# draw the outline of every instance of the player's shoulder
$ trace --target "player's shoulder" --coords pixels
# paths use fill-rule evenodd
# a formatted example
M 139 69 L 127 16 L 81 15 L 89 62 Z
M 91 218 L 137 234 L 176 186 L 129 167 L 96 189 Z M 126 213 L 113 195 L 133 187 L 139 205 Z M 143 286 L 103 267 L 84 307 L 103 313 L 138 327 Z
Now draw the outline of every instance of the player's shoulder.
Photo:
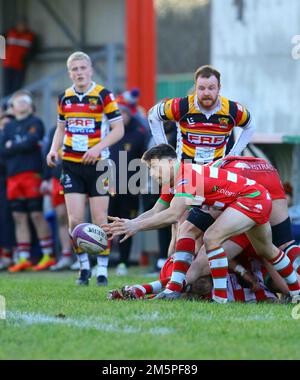
M 61 93 L 59 94 L 58 98 L 60 102 L 64 99 L 64 98 L 69 97 L 74 95 L 74 91 L 72 87 L 70 87 L 66 89 Z

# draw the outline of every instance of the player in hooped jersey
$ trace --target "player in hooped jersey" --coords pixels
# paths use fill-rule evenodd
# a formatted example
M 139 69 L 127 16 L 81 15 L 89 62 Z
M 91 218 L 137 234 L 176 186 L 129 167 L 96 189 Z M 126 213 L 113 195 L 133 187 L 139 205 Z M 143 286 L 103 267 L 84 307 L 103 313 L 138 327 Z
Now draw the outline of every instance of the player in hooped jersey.
M 106 221 L 109 200 L 107 184 L 107 180 L 97 181 L 107 167 L 105 161 L 109 156 L 109 147 L 121 139 L 124 134 L 124 127 L 121 115 L 112 93 L 104 87 L 92 81 L 93 70 L 90 57 L 83 52 L 75 52 L 67 59 L 67 66 L 73 86 L 65 91 L 58 99 L 58 123 L 51 147 L 47 157 L 47 162 L 50 167 L 54 167 L 58 159 L 59 149 L 63 146 L 62 164 L 63 174 L 62 180 L 63 184 L 69 223 L 70 233 L 79 224 L 85 222 L 85 208 L 86 196 L 88 196 L 93 223 L 99 225 Z M 107 285 L 107 272 L 109 249 L 98 255 L 97 260 L 97 285 Z M 90 274 L 90 265 L 87 253 L 81 251 L 76 247 L 81 268 L 80 275 L 77 285 L 88 285 Z M 106 116 L 108 123 L 104 120 Z
M 150 169 L 150 175 L 163 185 L 162 193 L 173 193 L 173 198 L 169 208 L 157 213 L 148 213 L 146 217 L 142 215 L 136 219 L 130 220 L 121 220 L 117 218 L 112 218 L 113 224 L 102 226 L 113 235 L 125 234 L 124 240 L 138 231 L 160 228 L 176 222 L 185 210 L 187 206 L 198 207 L 205 205 L 209 207 L 213 206 L 222 212 L 215 222 L 206 230 L 203 239 L 209 262 L 214 286 L 213 300 L 220 303 L 227 303 L 227 286 L 228 260 L 222 244 L 231 237 L 245 232 L 258 254 L 265 257 L 286 281 L 292 302 L 297 301 L 300 294 L 300 287 L 297 279 L 297 275 L 288 257 L 272 244 L 271 226 L 268 222 L 271 210 L 271 198 L 266 189 L 254 181 L 222 169 L 212 167 L 190 164 L 178 163 L 176 153 L 172 147 L 166 144 L 161 144 L 150 149 L 143 155 L 143 159 Z M 174 298 L 179 297 L 189 267 L 195 252 L 195 238 L 181 236 L 177 242 L 172 276 L 164 291 L 158 295 L 158 298 Z
M 177 155 L 179 160 L 185 159 L 189 159 L 194 162 L 202 164 L 217 160 L 225 155 L 227 144 L 234 127 L 239 127 L 243 130 L 229 153 L 231 155 L 239 155 L 248 143 L 255 130 L 254 124 L 251 118 L 249 111 L 243 106 L 237 102 L 228 99 L 220 95 L 221 84 L 220 82 L 221 74 L 211 66 L 207 65 L 197 69 L 195 73 L 195 92 L 191 95 L 181 98 L 175 98 L 156 104 L 149 112 L 149 123 L 154 140 L 156 144 L 168 143 L 164 132 L 163 121 L 171 120 L 176 122 L 177 128 Z

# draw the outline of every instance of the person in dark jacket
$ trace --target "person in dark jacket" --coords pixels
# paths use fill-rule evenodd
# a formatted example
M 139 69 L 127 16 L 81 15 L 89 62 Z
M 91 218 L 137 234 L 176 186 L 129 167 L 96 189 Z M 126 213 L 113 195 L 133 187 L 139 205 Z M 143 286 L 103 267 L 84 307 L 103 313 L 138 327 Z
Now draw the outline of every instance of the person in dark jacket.
M 53 243 L 50 228 L 43 215 L 43 198 L 40 190 L 42 170 L 41 140 L 44 134 L 44 126 L 41 120 L 33 114 L 33 105 L 31 95 L 25 91 L 18 91 L 13 95 L 12 100 L 13 109 L 15 120 L 7 124 L 4 129 L 0 142 L 0 154 L 4 159 L 7 176 L 7 197 L 9 201 L 15 224 L 15 229 L 17 245 L 18 259 L 16 264 L 9 268 L 9 272 L 16 272 L 32 268 L 35 270 L 43 270 L 55 264 L 55 260 L 52 258 L 53 252 Z M 31 242 L 31 236 L 28 215 L 29 215 L 36 231 L 43 257 L 39 263 L 34 268 L 30 260 Z
M 0 158 L 0 219 L 0 227 L 1 225 L 0 234 L 0 270 L 4 270 L 12 265 L 12 253 L 15 243 L 14 225 L 6 193 L 6 170 L 5 163 L 1 155 Z M 12 116 L 4 113 L 0 118 L 0 135 L 1 135 L 6 124 L 13 120 Z
M 55 265 L 50 267 L 50 270 L 55 271 L 69 269 L 73 263 L 72 254 L 72 250 L 68 232 L 68 222 L 67 211 L 65 203 L 63 186 L 61 185 L 60 180 L 62 173 L 62 164 L 61 159 L 54 168 L 51 168 L 46 165 L 46 156 L 44 159 L 44 165 L 43 180 L 41 186 L 41 192 L 44 194 L 49 194 L 51 197 L 52 205 L 56 215 L 56 220 L 59 244 L 61 251 L 61 255 L 58 261 Z M 53 127 L 50 131 L 47 137 L 43 151 L 48 152 L 51 146 L 56 127 Z

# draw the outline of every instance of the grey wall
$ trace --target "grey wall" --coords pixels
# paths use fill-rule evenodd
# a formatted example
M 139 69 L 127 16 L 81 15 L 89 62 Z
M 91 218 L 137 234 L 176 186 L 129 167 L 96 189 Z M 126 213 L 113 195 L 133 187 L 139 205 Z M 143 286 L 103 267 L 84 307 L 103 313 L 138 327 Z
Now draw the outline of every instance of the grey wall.
M 212 44 L 211 49 L 212 63 L 222 72 L 222 91 L 225 96 L 244 103 L 252 112 L 256 120 L 258 132 L 270 134 L 275 133 L 283 133 L 292 135 L 300 133 L 299 123 L 300 117 L 299 97 L 300 91 L 300 60 L 294 60 L 291 55 L 292 47 L 291 39 L 295 35 L 300 33 L 300 0 L 212 0 L 212 21 L 211 36 Z

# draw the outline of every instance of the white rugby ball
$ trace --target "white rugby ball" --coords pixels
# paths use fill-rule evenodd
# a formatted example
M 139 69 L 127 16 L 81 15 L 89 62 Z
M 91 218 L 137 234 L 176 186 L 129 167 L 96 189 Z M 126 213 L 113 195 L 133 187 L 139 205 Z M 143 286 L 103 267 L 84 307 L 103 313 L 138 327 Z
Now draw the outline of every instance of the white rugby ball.
M 104 251 L 107 247 L 107 236 L 103 229 L 97 225 L 89 223 L 84 223 L 77 225 L 74 229 L 72 233 L 72 237 L 76 245 L 84 251 L 90 254 L 98 254 Z

